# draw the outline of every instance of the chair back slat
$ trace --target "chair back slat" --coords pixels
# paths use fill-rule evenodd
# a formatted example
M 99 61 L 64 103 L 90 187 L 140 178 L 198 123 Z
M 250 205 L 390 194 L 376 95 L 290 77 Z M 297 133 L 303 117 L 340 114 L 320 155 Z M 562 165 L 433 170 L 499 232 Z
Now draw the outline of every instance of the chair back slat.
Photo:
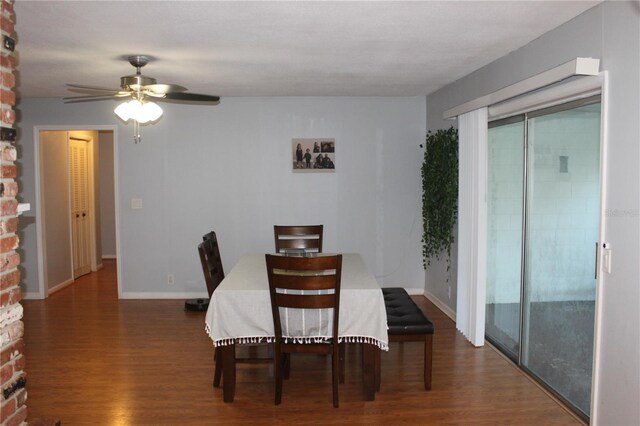
M 279 253 L 280 252 L 287 249 L 304 249 L 308 251 L 314 251 L 320 252 L 320 241 L 316 238 L 281 238 L 278 242 Z
M 300 271 L 305 271 L 306 275 L 310 275 L 315 271 L 322 273 L 326 271 L 335 270 L 336 260 L 335 255 L 331 256 L 320 255 L 307 257 L 287 256 L 281 256 L 278 255 L 269 257 L 273 269 L 279 270 Z
M 331 275 L 308 276 L 307 279 L 301 280 L 298 275 L 295 271 L 282 270 L 281 273 L 275 272 L 276 280 L 276 284 L 278 288 L 290 290 L 303 290 L 332 289 L 335 285 L 335 277 Z
M 314 252 L 322 253 L 323 233 L 323 225 L 286 226 L 274 225 L 274 231 L 276 254 L 288 249 L 302 249 Z
M 286 308 L 307 309 L 326 309 L 333 308 L 335 304 L 335 294 L 309 295 L 290 294 L 278 293 L 276 295 L 276 304 L 280 307 Z

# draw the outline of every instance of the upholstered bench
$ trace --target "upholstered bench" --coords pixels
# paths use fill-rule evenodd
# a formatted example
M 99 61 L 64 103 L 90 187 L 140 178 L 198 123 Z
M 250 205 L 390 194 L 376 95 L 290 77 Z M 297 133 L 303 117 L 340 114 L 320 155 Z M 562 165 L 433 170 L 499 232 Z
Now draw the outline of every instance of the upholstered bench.
M 424 341 L 424 382 L 425 390 L 431 390 L 432 342 L 434 330 L 434 325 L 414 302 L 404 288 L 382 288 L 387 314 L 388 333 L 390 342 L 419 341 Z

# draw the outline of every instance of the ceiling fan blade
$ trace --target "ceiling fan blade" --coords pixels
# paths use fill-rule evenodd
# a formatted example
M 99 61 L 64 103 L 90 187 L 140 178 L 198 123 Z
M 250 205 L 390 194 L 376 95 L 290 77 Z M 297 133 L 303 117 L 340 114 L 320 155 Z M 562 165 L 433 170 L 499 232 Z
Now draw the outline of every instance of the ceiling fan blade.
M 65 84 L 69 87 L 73 89 L 78 89 L 96 91 L 108 92 L 112 92 L 115 93 L 120 91 L 121 89 L 117 88 L 117 89 L 92 86 L 81 85 L 73 84 Z
M 219 102 L 220 98 L 219 96 L 208 95 L 191 93 L 174 92 L 170 92 L 165 95 L 164 100 L 171 100 L 189 102 L 211 102 L 209 103 Z
M 88 102 L 91 101 L 110 100 L 115 99 L 121 97 L 121 96 L 105 94 L 103 95 L 87 95 L 81 96 L 63 97 L 64 103 Z
M 161 99 L 165 97 L 165 94 L 149 92 L 150 91 L 143 91 L 144 95 L 153 98 L 157 98 Z
M 173 92 L 184 92 L 188 89 L 182 86 L 174 84 L 153 84 L 149 85 L 146 85 L 141 88 L 142 90 L 147 91 L 154 94 L 165 94 Z
M 83 93 L 89 96 L 105 96 L 124 97 L 131 96 L 132 92 L 128 91 L 120 90 L 100 90 L 81 88 L 70 87 L 68 90 L 77 93 Z

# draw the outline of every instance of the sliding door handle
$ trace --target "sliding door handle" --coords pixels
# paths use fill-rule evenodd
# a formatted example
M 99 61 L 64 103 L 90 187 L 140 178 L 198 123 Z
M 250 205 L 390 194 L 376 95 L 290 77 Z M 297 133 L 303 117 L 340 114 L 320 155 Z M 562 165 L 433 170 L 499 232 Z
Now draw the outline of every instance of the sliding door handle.
M 597 279 L 598 277 L 598 261 L 599 243 L 597 242 L 595 242 L 595 263 L 594 270 L 595 268 L 594 275 L 594 279 Z

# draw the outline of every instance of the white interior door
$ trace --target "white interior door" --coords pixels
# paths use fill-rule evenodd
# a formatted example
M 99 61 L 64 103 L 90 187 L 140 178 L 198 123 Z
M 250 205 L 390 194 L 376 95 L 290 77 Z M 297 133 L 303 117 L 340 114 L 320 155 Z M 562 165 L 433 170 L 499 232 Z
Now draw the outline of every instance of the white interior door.
M 71 198 L 72 247 L 73 251 L 74 278 L 89 273 L 91 269 L 90 243 L 89 196 L 88 142 L 84 140 L 70 138 L 69 144 Z

